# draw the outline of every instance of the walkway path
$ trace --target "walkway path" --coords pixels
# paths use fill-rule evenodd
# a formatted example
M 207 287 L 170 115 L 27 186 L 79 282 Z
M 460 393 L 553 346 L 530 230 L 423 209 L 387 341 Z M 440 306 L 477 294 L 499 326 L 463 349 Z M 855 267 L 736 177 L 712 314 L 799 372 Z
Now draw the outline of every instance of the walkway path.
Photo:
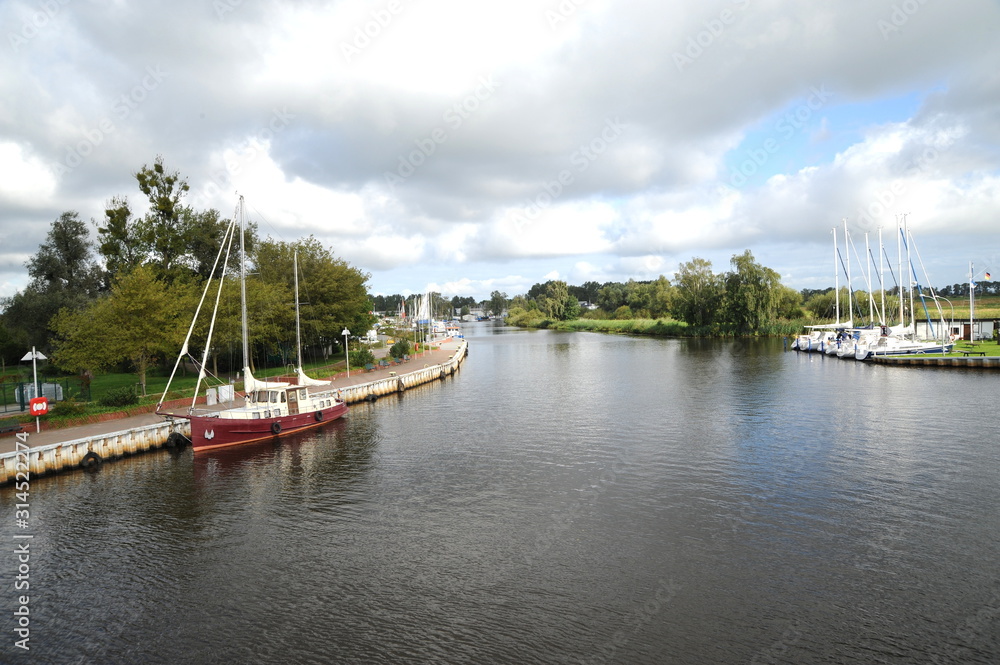
M 164 418 L 152 413 L 108 421 L 58 429 L 45 430 L 36 434 L 34 423 L 25 426 L 25 432 L 29 434 L 27 443 L 32 448 L 130 429 L 162 422 Z M 400 365 L 377 369 L 375 371 L 351 370 L 349 378 L 346 372 L 337 375 L 332 382 L 334 387 L 341 388 L 363 384 L 386 377 L 391 373 L 402 374 L 428 366 L 446 362 L 459 346 L 462 340 L 453 340 L 440 343 L 438 350 L 427 351 L 411 357 L 409 361 Z M 14 435 L 5 435 L 0 440 L 0 455 L 14 451 L 16 439 Z

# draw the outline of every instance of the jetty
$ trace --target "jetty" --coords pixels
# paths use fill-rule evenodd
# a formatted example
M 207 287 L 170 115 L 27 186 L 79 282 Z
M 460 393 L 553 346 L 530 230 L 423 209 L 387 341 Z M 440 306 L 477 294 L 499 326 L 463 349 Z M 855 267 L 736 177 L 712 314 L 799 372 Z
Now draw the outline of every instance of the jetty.
M 39 433 L 34 432 L 34 424 L 26 426 L 23 431 L 8 434 L 0 438 L 0 484 L 6 484 L 19 480 L 83 468 L 94 469 L 106 462 L 166 447 L 177 447 L 180 436 L 189 437 L 189 420 L 148 413 L 114 420 L 58 429 L 47 429 Z M 455 374 L 468 354 L 468 342 L 460 338 L 435 343 L 436 348 L 411 356 L 407 362 L 370 369 L 353 369 L 333 377 L 332 384 L 347 404 L 376 401 L 381 397 L 446 378 Z

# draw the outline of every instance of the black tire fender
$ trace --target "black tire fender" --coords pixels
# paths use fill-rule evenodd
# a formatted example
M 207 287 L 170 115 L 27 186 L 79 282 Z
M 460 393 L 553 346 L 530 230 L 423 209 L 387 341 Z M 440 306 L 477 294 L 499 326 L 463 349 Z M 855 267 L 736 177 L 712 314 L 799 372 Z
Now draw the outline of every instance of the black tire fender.
M 88 451 L 82 458 L 79 463 L 79 467 L 86 469 L 97 469 L 103 461 L 100 455 L 93 451 Z
M 282 428 L 280 422 L 275 421 L 271 425 L 270 429 L 271 429 L 272 434 L 276 435 L 280 434 Z

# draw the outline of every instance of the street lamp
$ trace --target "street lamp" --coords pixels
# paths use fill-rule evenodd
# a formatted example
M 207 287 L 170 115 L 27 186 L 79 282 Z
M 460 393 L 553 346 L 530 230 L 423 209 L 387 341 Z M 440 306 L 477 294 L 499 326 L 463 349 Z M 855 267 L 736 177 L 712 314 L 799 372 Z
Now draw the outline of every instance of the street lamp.
M 350 331 L 345 327 L 342 332 L 345 339 L 345 360 L 347 367 L 347 377 L 350 378 L 349 352 L 348 347 L 348 336 L 350 335 Z
M 36 351 L 35 347 L 33 346 L 31 351 L 24 356 L 21 360 L 24 361 L 31 360 L 33 365 L 34 385 L 34 397 L 41 397 L 37 376 L 37 360 L 46 360 L 47 358 L 40 352 Z M 36 432 L 40 434 L 40 418 L 36 415 Z

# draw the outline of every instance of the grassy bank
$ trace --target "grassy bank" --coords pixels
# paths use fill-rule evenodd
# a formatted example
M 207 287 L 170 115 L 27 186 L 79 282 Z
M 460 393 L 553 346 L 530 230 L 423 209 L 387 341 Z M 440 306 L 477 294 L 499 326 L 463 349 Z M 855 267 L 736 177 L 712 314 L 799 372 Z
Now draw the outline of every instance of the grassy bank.
M 531 327 L 574 332 L 580 331 L 673 337 L 730 337 L 734 334 L 715 326 L 704 326 L 700 327 L 690 326 L 684 322 L 671 319 L 577 319 L 565 321 L 543 319 L 519 324 L 525 327 Z M 758 336 L 776 336 L 798 334 L 806 324 L 803 320 L 770 323 L 760 332 Z

